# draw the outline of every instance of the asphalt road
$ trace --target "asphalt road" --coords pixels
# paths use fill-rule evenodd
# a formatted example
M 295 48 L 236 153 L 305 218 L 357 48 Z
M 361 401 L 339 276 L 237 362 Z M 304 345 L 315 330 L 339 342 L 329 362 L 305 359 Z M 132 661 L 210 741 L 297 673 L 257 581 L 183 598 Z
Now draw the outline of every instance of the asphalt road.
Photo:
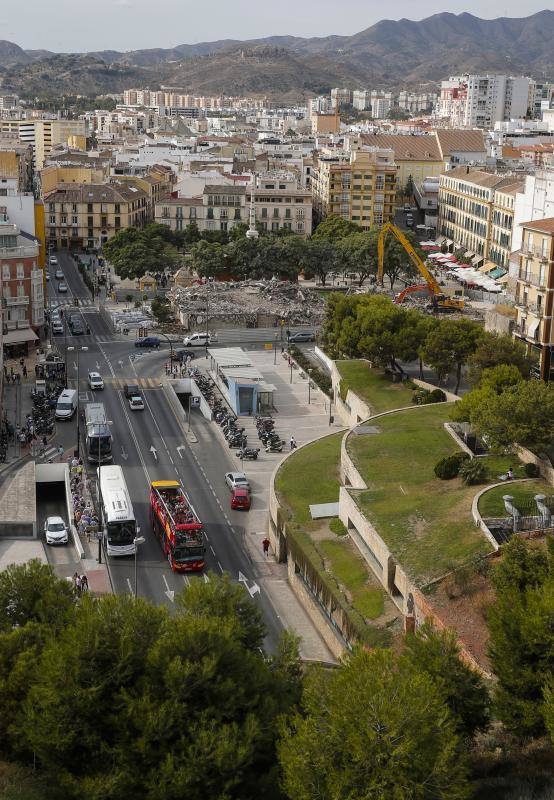
M 251 563 L 242 541 L 248 521 L 248 513 L 231 510 L 223 473 L 234 467 L 229 453 L 222 448 L 213 426 L 200 416 L 193 416 L 192 429 L 197 429 L 199 444 L 190 444 L 167 402 L 158 379 L 167 356 L 167 351 L 144 353 L 135 361 L 129 357 L 137 353 L 131 342 L 114 337 L 100 313 L 92 304 L 89 293 L 71 259 L 61 252 L 58 259 L 70 290 L 67 295 L 59 295 L 52 267 L 49 291 L 50 304 L 72 303 L 75 297 L 79 298 L 84 324 L 90 326 L 91 335 L 57 337 L 63 355 L 66 338 L 68 347 L 87 348 L 79 351 L 79 394 L 81 404 L 94 400 L 104 403 L 113 435 L 113 462 L 122 466 L 133 504 L 137 524 L 146 541 L 138 548 L 138 592 L 158 604 L 173 605 L 173 593 L 183 588 L 189 581 L 208 580 L 210 571 L 216 574 L 228 572 L 236 581 L 242 573 L 255 600 L 262 608 L 268 631 L 267 648 L 274 648 L 282 626 L 268 598 L 255 588 Z M 182 482 L 205 526 L 207 545 L 205 574 L 180 575 L 173 573 L 152 530 L 148 519 L 149 485 L 152 480 L 176 478 Z M 117 593 L 134 592 L 134 559 L 109 558 L 108 563 L 114 589 Z M 145 411 L 131 411 L 123 392 L 123 384 L 139 382 L 145 401 Z M 86 377 L 89 370 L 98 370 L 105 380 L 105 389 L 94 395 L 88 388 Z M 73 447 L 76 440 L 76 423 L 58 425 L 64 446 Z M 69 386 L 76 386 L 76 351 L 67 351 Z M 90 464 L 90 474 L 94 477 L 94 467 Z

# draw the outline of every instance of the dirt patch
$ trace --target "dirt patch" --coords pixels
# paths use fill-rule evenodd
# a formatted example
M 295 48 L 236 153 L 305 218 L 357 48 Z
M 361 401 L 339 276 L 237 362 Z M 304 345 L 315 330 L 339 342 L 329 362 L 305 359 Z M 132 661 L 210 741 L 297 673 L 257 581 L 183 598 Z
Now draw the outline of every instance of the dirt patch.
M 413 534 L 416 539 L 422 539 L 425 535 L 427 530 L 428 524 L 424 517 L 416 513 L 408 518 L 409 529 Z

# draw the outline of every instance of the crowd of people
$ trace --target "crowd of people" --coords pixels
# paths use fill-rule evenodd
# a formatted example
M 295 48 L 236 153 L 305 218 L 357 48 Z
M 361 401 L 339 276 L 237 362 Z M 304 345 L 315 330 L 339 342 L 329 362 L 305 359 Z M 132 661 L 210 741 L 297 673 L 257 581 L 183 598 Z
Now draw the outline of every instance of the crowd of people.
M 85 473 L 82 458 L 73 457 L 70 462 L 70 486 L 71 490 L 74 519 L 81 540 L 85 535 L 89 543 L 93 534 L 95 537 L 99 529 L 99 521 L 90 499 L 85 497 Z

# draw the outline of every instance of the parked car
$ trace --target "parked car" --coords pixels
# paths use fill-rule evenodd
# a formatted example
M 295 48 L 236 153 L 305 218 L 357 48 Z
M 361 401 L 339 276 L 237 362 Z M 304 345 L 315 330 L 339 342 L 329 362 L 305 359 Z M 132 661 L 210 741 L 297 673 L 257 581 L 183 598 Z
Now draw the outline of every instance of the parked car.
M 55 278 L 58 279 L 62 279 L 64 278 L 64 274 L 62 270 L 59 268 L 55 270 Z
M 52 322 L 52 331 L 53 335 L 63 335 L 64 333 L 64 326 L 61 320 L 57 319 Z
M 139 395 L 129 397 L 129 403 L 131 410 L 135 411 L 136 410 L 144 410 L 144 403 L 143 398 Z
M 96 371 L 88 372 L 88 383 L 91 390 L 100 390 L 104 389 L 104 382 L 100 374 Z
M 300 331 L 292 334 L 289 338 L 289 343 L 295 343 L 310 342 L 315 341 L 315 335 L 313 332 L 305 331 Z
M 61 293 L 67 293 L 68 291 L 68 287 L 66 283 L 65 282 L 61 282 L 58 286 L 58 292 Z
M 58 516 L 51 516 L 53 517 L 48 517 L 45 523 L 45 533 L 46 543 L 50 545 L 55 544 L 67 544 L 69 540 L 68 530 L 62 518 Z
M 49 264 L 53 266 L 57 266 L 58 264 L 58 260 L 56 256 L 55 255 L 51 255 L 49 258 Z
M 231 498 L 230 502 L 232 510 L 249 510 L 251 506 L 251 499 L 249 490 L 246 488 L 238 487 L 231 490 Z
M 243 472 L 229 472 L 225 474 L 225 480 L 228 486 L 232 490 L 238 488 L 242 488 L 250 490 L 250 485 L 247 478 Z
M 128 399 L 134 396 L 140 396 L 140 390 L 137 384 L 124 384 L 124 396 Z
M 210 334 L 202 333 L 194 333 L 188 336 L 183 339 L 183 344 L 187 347 L 202 346 L 213 343 L 217 341 L 217 335 L 214 333 Z
M 186 361 L 187 358 L 194 359 L 195 355 L 194 351 L 188 350 L 181 349 L 177 350 L 172 350 L 172 357 L 174 361 L 178 361 L 182 362 Z
M 157 337 L 151 336 L 136 339 L 134 345 L 137 348 L 148 348 L 159 349 L 160 345 L 160 339 Z

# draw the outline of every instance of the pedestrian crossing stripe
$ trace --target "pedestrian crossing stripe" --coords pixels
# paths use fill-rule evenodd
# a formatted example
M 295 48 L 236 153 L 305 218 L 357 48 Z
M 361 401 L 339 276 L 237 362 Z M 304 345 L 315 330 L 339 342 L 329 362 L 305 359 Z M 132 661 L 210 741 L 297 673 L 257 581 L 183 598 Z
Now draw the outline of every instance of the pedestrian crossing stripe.
M 108 378 L 104 380 L 105 384 L 109 384 L 118 389 L 123 389 L 127 385 L 138 385 L 139 389 L 160 388 L 161 384 L 161 380 L 158 378 L 123 379 L 116 378 Z
M 58 447 L 48 447 L 44 452 L 37 455 L 37 459 L 46 460 L 58 455 Z

